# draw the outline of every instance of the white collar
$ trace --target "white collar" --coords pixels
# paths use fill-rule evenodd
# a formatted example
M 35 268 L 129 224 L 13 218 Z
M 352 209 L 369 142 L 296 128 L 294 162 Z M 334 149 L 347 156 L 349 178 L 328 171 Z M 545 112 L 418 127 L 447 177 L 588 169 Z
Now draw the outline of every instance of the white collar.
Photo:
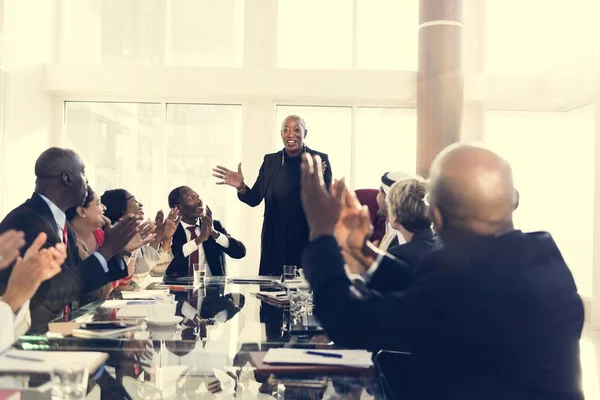
M 66 222 L 66 214 L 57 206 L 50 200 L 46 197 L 38 193 L 38 194 L 46 203 L 49 207 L 51 211 L 58 228 L 61 234 Z
M 389 233 L 393 233 L 397 235 L 401 235 L 399 231 L 392 227 L 392 225 L 388 222 L 386 222 L 386 232 Z
M 196 220 L 196 223 L 192 225 L 187 223 L 182 220 L 181 219 L 180 223 L 185 230 L 186 230 L 190 227 L 195 226 L 199 226 L 198 220 Z

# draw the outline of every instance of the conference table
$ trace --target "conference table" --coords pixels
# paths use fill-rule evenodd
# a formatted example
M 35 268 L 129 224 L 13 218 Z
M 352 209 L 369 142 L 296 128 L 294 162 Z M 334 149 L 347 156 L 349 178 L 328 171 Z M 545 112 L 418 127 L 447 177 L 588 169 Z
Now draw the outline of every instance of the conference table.
M 140 325 L 118 338 L 85 338 L 47 333 L 47 327 L 21 337 L 14 347 L 21 350 L 97 352 L 108 353 L 108 358 L 96 371 L 90 371 L 87 398 L 179 399 L 183 398 L 298 399 L 384 399 L 381 381 L 373 370 L 360 373 L 326 373 L 278 374 L 264 373 L 257 369 L 256 354 L 273 348 L 332 349 L 336 348 L 322 330 L 313 326 L 303 330 L 290 329 L 289 307 L 257 296 L 258 292 L 281 291 L 282 287 L 278 279 L 263 277 L 234 278 L 210 277 L 201 286 L 168 286 L 174 297 L 175 313 L 182 322 L 174 325 L 160 326 L 145 323 L 141 317 L 124 315 L 119 309 L 105 307 L 107 303 L 98 301 L 73 311 L 68 320 L 80 323 L 123 320 Z M 49 375 L 14 376 L 17 381 L 23 382 L 22 398 L 49 398 L 49 394 L 35 394 L 35 387 L 48 386 Z M 193 309 L 195 316 L 190 314 L 190 305 Z M 162 285 L 175 283 L 168 281 Z

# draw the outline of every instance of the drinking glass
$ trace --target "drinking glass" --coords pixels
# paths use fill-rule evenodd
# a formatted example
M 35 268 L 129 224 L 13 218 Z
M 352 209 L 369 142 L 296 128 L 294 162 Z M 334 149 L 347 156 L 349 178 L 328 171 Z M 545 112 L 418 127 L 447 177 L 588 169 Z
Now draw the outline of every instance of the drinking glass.
M 292 324 L 296 323 L 301 317 L 303 313 L 303 296 L 302 292 L 296 291 L 289 291 L 290 315 Z
M 205 263 L 202 264 L 196 263 L 193 264 L 193 269 L 194 285 L 196 285 L 203 284 L 206 273 L 207 264 Z
M 76 400 L 85 399 L 87 392 L 88 370 L 85 365 L 77 363 L 71 363 L 68 365 L 56 365 L 51 371 L 51 377 L 52 387 L 51 396 L 52 400 Z
M 298 269 L 296 265 L 284 265 L 283 268 L 283 280 L 284 282 L 288 280 L 294 280 L 298 275 Z

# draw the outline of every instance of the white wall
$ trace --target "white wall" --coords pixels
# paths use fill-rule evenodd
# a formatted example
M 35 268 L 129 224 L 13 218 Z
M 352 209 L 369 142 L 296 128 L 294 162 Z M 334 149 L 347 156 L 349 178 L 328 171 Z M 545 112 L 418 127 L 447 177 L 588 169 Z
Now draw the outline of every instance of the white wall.
M 45 91 L 45 64 L 54 60 L 55 49 L 54 44 L 56 35 L 55 24 L 55 1 L 23 0 L 7 0 L 5 4 L 4 20 L 7 45 L 7 65 L 5 105 L 5 123 L 4 138 L 0 152 L 3 165 L 0 204 L 0 212 L 2 216 L 26 199 L 34 189 L 34 164 L 36 159 L 54 140 L 55 118 L 60 118 L 53 103 L 53 96 Z

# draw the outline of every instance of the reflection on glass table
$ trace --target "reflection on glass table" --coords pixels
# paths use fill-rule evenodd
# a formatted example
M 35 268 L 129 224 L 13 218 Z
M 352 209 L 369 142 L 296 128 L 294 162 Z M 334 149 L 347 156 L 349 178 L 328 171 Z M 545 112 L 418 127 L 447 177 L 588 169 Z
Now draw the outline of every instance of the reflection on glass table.
M 84 339 L 69 337 L 48 337 L 42 332 L 21 337 L 15 347 L 26 350 L 71 351 L 92 351 L 109 353 L 109 358 L 98 371 L 90 371 L 89 390 L 96 390 L 123 398 L 125 393 L 135 399 L 202 398 L 231 398 L 235 392 L 238 398 L 378 398 L 380 392 L 377 377 L 331 376 L 306 377 L 261 375 L 255 370 L 249 353 L 281 347 L 331 348 L 332 344 L 322 332 L 301 332 L 297 334 L 285 329 L 289 320 L 289 308 L 270 305 L 256 298 L 253 294 L 265 290 L 283 290 L 278 282 L 267 282 L 247 284 L 233 284 L 222 278 L 206 278 L 205 284 L 188 290 L 175 291 L 175 315 L 181 317 L 181 322 L 172 326 L 153 326 L 143 323 L 144 318 L 130 318 L 141 323 L 139 330 L 127 333 L 118 338 Z M 79 321 L 116 321 L 120 310 L 103 308 L 101 303 L 95 303 L 82 310 L 73 311 L 73 318 Z

